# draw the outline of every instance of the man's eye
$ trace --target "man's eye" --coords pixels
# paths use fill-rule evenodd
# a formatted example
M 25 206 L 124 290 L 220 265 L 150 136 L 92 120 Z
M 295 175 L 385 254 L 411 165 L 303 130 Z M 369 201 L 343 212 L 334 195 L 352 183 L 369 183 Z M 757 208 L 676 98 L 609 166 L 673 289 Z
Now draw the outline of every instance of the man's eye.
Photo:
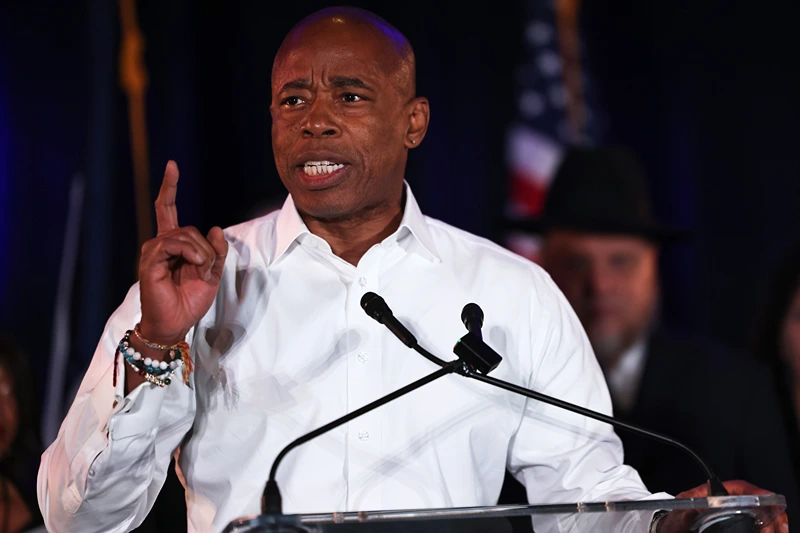
M 345 102 L 352 103 L 358 102 L 363 100 L 364 99 L 360 96 L 355 94 L 349 93 L 343 95 L 343 98 Z
M 281 105 L 295 106 L 301 103 L 302 101 L 303 100 L 299 97 L 295 96 L 290 96 L 282 100 Z

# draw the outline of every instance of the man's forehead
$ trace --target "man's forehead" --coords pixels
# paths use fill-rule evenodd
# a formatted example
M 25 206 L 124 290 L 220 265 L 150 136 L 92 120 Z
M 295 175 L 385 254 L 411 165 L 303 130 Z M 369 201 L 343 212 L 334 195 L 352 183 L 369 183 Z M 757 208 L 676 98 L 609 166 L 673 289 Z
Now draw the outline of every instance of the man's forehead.
M 366 58 L 355 54 L 328 49 L 323 49 L 316 53 L 306 53 L 301 50 L 294 51 L 286 56 L 285 60 L 275 64 L 272 75 L 272 81 L 277 90 L 287 84 L 304 83 L 308 85 L 321 81 L 337 85 L 343 85 L 342 80 L 351 80 L 349 85 L 356 87 L 360 81 L 364 86 L 374 86 L 378 81 L 382 73 L 381 62 L 373 58 Z
M 288 49 L 276 59 L 276 69 L 302 68 L 321 68 L 326 65 L 344 67 L 349 64 L 362 68 L 371 66 L 380 63 L 381 56 L 368 46 L 356 46 L 339 42 L 316 42 L 301 45 Z
M 295 28 L 286 38 L 276 56 L 273 68 L 273 82 L 284 75 L 286 70 L 303 69 L 318 71 L 326 67 L 330 68 L 335 66 L 339 68 L 348 66 L 354 70 L 361 69 L 371 74 L 388 74 L 397 70 L 404 57 L 391 35 L 375 23 L 334 23 L 327 19 L 312 22 Z
M 383 48 L 391 48 L 395 52 L 402 55 L 408 46 L 406 38 L 398 31 L 390 25 L 375 15 L 358 9 L 323 10 L 316 15 L 308 18 L 297 25 L 287 35 L 282 47 L 294 47 L 310 42 L 327 42 L 347 40 L 360 47 L 368 45 Z

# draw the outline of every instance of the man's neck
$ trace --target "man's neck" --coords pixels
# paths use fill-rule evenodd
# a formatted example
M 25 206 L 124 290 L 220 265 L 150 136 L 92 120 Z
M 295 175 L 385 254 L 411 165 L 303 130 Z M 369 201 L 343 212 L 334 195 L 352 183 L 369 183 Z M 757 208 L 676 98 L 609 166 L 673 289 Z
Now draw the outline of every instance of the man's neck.
M 305 215 L 301 215 L 310 232 L 324 239 L 331 247 L 334 254 L 351 264 L 357 265 L 363 255 L 372 247 L 394 233 L 399 228 L 403 215 L 403 201 L 397 208 L 378 212 L 374 211 L 363 216 L 351 217 L 344 219 L 320 219 Z

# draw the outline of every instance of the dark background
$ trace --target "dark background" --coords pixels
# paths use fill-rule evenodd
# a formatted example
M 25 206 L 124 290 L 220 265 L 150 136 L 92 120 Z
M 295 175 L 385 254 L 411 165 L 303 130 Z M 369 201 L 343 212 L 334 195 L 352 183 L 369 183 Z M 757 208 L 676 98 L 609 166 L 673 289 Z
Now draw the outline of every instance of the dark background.
M 641 157 L 648 172 L 656 211 L 664 221 L 693 229 L 691 241 L 664 251 L 664 316 L 672 323 L 708 332 L 735 349 L 744 348 L 770 274 L 783 252 L 800 236 L 800 157 L 797 9 L 789 3 L 730 1 L 658 2 L 595 0 L 582 5 L 584 56 L 604 119 L 599 141 L 630 145 Z M 106 320 L 135 279 L 136 235 L 126 96 L 118 84 L 119 18 L 117 2 L 90 0 L 68 2 L 21 0 L 0 5 L 0 330 L 11 333 L 28 353 L 43 384 L 52 345 L 53 317 L 72 179 L 79 174 L 86 182 L 77 267 L 71 289 L 70 374 L 80 377 Z M 178 200 L 181 223 L 196 225 L 203 231 L 240 222 L 285 193 L 273 166 L 269 132 L 270 69 L 273 55 L 286 31 L 303 16 L 330 3 L 210 2 L 176 1 L 138 2 L 139 23 L 146 39 L 145 61 L 150 80 L 147 103 L 152 192 L 154 199 L 167 158 L 176 159 L 182 169 Z M 425 213 L 501 243 L 505 231 L 500 221 L 506 199 L 505 136 L 515 112 L 514 69 L 522 57 L 524 2 L 494 2 L 468 9 L 463 2 L 354 2 L 385 17 L 408 36 L 418 55 L 418 92 L 430 98 L 433 120 L 426 140 L 411 156 L 408 177 Z

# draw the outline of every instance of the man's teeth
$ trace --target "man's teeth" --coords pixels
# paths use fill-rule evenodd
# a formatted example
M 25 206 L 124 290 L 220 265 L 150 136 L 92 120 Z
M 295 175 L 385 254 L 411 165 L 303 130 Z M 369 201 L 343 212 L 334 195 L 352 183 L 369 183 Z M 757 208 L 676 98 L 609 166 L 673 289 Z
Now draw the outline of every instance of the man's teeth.
M 337 164 L 327 161 L 309 161 L 304 164 L 303 169 L 306 174 L 312 176 L 328 174 L 344 167 L 344 164 Z

